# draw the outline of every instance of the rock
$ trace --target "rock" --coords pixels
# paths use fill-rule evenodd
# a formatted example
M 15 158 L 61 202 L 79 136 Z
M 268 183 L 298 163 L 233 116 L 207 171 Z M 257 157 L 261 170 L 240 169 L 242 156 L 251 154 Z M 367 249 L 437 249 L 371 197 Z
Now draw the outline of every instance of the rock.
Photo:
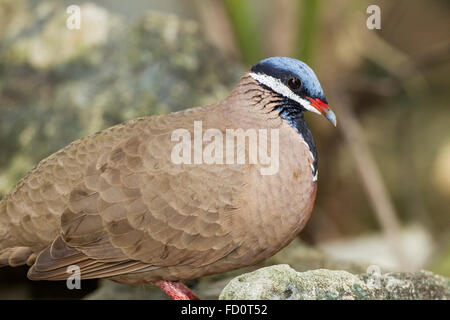
M 0 20 L 2 24 L 0 35 L 0 151 L 0 197 L 5 194 L 35 165 L 42 159 L 75 140 L 124 121 L 147 115 L 166 113 L 218 101 L 228 94 L 243 72 L 242 66 L 226 58 L 205 40 L 197 23 L 193 21 L 181 19 L 173 15 L 150 11 L 142 13 L 140 20 L 128 21 L 98 5 L 87 3 L 80 5 L 82 24 L 80 30 L 69 30 L 66 25 L 67 5 L 59 1 L 6 0 L 0 3 Z
M 244 273 L 249 272 L 268 266 L 280 264 L 288 264 L 299 271 L 305 271 L 313 269 L 325 269 L 346 270 L 356 274 L 365 272 L 370 264 L 343 261 L 331 257 L 318 249 L 310 247 L 298 240 L 295 240 L 286 247 L 272 257 L 259 264 L 221 274 L 204 277 L 194 282 L 192 288 L 202 299 L 217 299 L 224 287 L 234 278 Z
M 286 247 L 272 257 L 256 265 L 232 271 L 222 274 L 204 277 L 197 282 L 193 288 L 203 299 L 216 299 L 220 294 L 222 289 L 235 277 L 247 272 L 251 272 L 267 266 L 282 264 L 287 264 L 299 271 L 306 271 L 314 269 L 324 269 L 345 270 L 354 273 L 365 273 L 370 264 L 343 261 L 331 257 L 327 254 L 315 248 L 307 246 L 299 240 L 295 240 Z
M 126 285 L 118 283 L 105 279 L 100 282 L 99 289 L 91 293 L 84 297 L 84 299 L 89 300 L 160 300 L 168 298 L 160 289 L 154 286 L 134 286 Z
M 264 268 L 234 278 L 223 290 L 219 299 L 226 300 L 240 300 L 247 299 L 264 300 L 268 299 L 275 300 L 344 300 L 367 299 L 386 299 L 390 300 L 405 299 L 450 299 L 450 280 L 425 271 L 410 273 L 392 273 L 380 274 L 376 272 L 369 274 L 354 275 L 346 271 L 321 269 L 299 272 L 284 264 Z
M 297 272 L 286 264 L 262 268 L 256 271 L 242 275 L 232 280 L 224 289 L 221 294 L 219 299 L 228 300 L 244 299 L 297 300 L 326 299 L 349 299 L 357 293 L 353 288 L 363 287 L 363 282 L 357 277 L 345 271 L 334 271 L 323 269 L 301 272 Z

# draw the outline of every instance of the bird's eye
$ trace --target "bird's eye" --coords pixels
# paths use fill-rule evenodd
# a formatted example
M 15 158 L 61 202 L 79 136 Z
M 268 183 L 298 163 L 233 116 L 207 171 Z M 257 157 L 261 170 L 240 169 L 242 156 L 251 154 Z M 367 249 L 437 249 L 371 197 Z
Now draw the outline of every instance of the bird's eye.
M 293 77 L 288 80 L 288 84 L 291 89 L 295 90 L 301 87 L 302 83 L 301 83 L 300 79 L 296 78 L 297 77 Z

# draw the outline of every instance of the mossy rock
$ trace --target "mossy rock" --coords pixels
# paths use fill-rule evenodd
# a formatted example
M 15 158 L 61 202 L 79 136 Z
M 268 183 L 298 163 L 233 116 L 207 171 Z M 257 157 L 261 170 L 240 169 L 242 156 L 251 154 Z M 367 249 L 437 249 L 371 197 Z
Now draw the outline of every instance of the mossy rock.
M 424 271 L 412 273 L 396 273 L 355 275 L 346 271 L 321 269 L 299 272 L 284 264 L 262 268 L 256 271 L 239 276 L 230 281 L 220 294 L 220 299 L 227 300 L 327 300 L 359 300 L 376 299 L 399 300 L 434 299 L 442 299 L 446 300 L 450 298 L 450 280 L 446 278 Z

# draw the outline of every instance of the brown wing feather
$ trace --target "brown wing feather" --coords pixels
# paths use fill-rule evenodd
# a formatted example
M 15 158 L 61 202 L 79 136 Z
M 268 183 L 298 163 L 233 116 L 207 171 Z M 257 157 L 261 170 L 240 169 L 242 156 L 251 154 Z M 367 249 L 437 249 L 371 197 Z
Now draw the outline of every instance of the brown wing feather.
M 86 279 L 116 276 L 125 273 L 136 272 L 150 267 L 146 264 L 136 261 L 129 260 L 116 262 L 106 262 L 93 259 L 89 257 L 80 251 L 67 245 L 59 236 L 51 245 L 39 254 L 34 265 L 29 269 L 28 276 L 31 280 L 66 280 L 71 274 L 68 270 L 68 266 L 77 266 L 80 270 L 80 275 L 81 279 Z
M 175 143 L 171 141 L 172 129 L 184 128 L 192 131 L 195 115 L 191 112 L 162 118 L 158 121 L 136 124 L 131 132 L 126 126 L 121 132 L 115 134 L 114 143 L 105 142 L 110 148 L 100 154 L 97 159 L 86 164 L 81 175 L 66 197 L 67 201 L 61 217 L 61 236 L 39 255 L 28 276 L 33 279 L 67 279 L 66 267 L 74 263 L 80 267 L 83 278 L 105 277 L 155 268 L 182 265 L 200 266 L 209 264 L 222 258 L 240 246 L 233 240 L 229 226 L 230 216 L 237 212 L 239 205 L 238 194 L 243 185 L 243 166 L 197 165 L 174 165 L 170 159 L 172 147 Z M 72 162 L 61 160 L 66 164 Z

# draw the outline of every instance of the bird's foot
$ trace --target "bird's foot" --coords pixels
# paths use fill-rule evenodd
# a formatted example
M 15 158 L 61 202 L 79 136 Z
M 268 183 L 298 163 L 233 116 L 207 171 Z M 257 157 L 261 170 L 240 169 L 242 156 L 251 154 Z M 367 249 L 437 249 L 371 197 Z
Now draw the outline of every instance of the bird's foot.
M 199 300 L 199 298 L 187 287 L 182 283 L 180 282 L 162 280 L 155 283 L 156 287 L 157 286 L 167 294 L 171 299 L 176 300 Z

